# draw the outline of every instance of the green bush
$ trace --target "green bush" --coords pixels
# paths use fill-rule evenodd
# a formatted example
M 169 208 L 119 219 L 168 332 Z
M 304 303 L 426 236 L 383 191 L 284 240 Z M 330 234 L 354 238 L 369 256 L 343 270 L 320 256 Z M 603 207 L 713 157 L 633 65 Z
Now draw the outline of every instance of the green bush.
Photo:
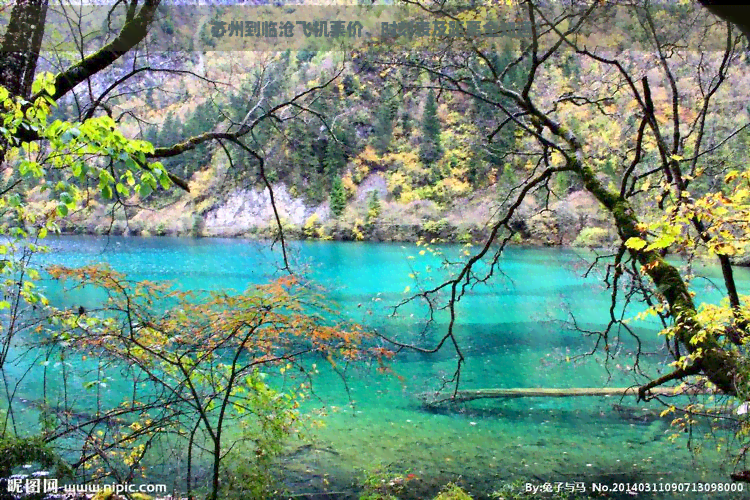
M 380 216 L 382 209 L 379 199 L 377 190 L 372 190 L 368 199 L 368 210 L 366 216 L 365 222 L 368 227 L 372 225 Z
M 471 244 L 473 241 L 473 237 L 470 230 L 467 229 L 460 232 L 457 239 L 458 243 L 465 244 Z
M 572 245 L 576 247 L 585 247 L 594 248 L 607 246 L 610 242 L 609 232 L 605 229 L 596 227 L 587 227 L 582 229 L 577 238 L 573 241 Z
M 454 483 L 450 483 L 446 485 L 440 493 L 434 500 L 472 500 L 472 497 L 467 494 L 464 490 Z
M 423 229 L 426 234 L 428 238 L 441 238 L 443 234 L 447 232 L 451 229 L 451 225 L 447 218 L 442 218 L 438 220 L 430 220 L 426 221 L 423 225 Z
M 11 475 L 14 468 L 33 463 L 45 468 L 55 468 L 58 474 L 62 475 L 66 475 L 70 474 L 70 468 L 45 442 L 41 437 L 26 437 L 4 436 L 0 438 L 0 477 L 7 477 Z
M 202 237 L 205 229 L 205 220 L 203 216 L 197 213 L 192 216 L 192 223 L 190 232 L 191 236 L 196 237 Z
M 395 479 L 389 473 L 378 470 L 367 473 L 363 483 L 363 491 L 358 500 L 397 500 L 399 499 L 391 493 L 403 491 L 403 482 Z
M 363 484 L 364 489 L 358 500 L 399 500 L 399 496 L 409 492 L 409 482 L 418 478 L 413 474 L 405 474 L 393 475 L 383 471 L 376 470 L 367 474 Z M 448 483 L 433 500 L 472 500 L 472 497 L 467 494 L 461 487 L 453 483 Z
M 294 397 L 277 391 L 265 384 L 262 374 L 256 372 L 250 379 L 250 384 L 240 425 L 240 438 L 224 458 L 222 484 L 224 498 L 265 498 L 275 489 L 277 481 L 274 462 L 283 449 L 284 444 L 294 437 L 299 437 L 296 426 L 300 417 Z

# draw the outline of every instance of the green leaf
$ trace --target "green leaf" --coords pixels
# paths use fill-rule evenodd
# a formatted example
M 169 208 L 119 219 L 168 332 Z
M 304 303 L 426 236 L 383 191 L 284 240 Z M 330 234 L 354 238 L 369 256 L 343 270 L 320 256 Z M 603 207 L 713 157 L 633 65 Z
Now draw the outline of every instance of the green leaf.
M 161 176 L 159 180 L 161 185 L 165 190 L 170 188 L 171 186 L 171 181 L 166 173 L 165 174 Z
M 151 195 L 152 190 L 151 186 L 147 183 L 141 183 L 143 184 L 136 185 L 135 188 L 136 192 L 142 197 L 140 198 L 145 198 L 149 196 L 150 193 Z
M 107 184 L 102 187 L 101 190 L 102 197 L 105 199 L 111 199 L 113 194 L 112 191 L 111 186 Z
M 644 248 L 647 244 L 647 242 L 640 238 L 636 237 L 630 237 L 625 243 L 626 247 L 630 249 L 636 250 L 640 250 Z
M 58 214 L 63 217 L 67 215 L 68 213 L 68 207 L 64 204 L 59 204 L 56 209 Z
M 62 192 L 59 197 L 61 202 L 67 205 L 74 203 L 74 199 L 72 195 L 70 193 L 66 192 Z
M 141 175 L 141 184 L 145 184 L 149 185 L 152 190 L 156 188 L 157 187 L 157 183 L 155 178 L 154 177 L 150 172 L 147 172 Z
M 61 141 L 66 144 L 71 142 L 73 139 L 78 137 L 82 133 L 76 128 L 71 128 L 63 133 L 60 137 Z
M 110 173 L 110 172 L 104 169 L 100 169 L 99 172 L 99 183 L 100 187 L 114 183 L 114 179 Z

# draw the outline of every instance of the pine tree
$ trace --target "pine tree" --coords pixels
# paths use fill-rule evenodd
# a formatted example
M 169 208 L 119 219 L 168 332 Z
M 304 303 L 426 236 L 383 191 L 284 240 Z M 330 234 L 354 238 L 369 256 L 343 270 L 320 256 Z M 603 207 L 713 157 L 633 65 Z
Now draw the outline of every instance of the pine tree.
M 158 135 L 158 139 L 156 142 L 158 146 L 170 146 L 181 141 L 183 137 L 183 127 L 181 121 L 176 117 L 174 113 L 170 111 L 164 121 Z M 167 171 L 175 172 L 184 178 L 189 176 L 185 170 L 185 159 L 177 156 L 163 159 L 161 163 Z
M 216 119 L 211 103 L 207 101 L 197 106 L 195 110 L 184 123 L 183 132 L 184 137 L 196 136 L 206 132 L 211 123 L 214 123 Z M 181 156 L 182 162 L 182 174 L 185 178 L 189 178 L 195 171 L 201 169 L 209 162 L 211 151 L 207 144 L 201 144 L 194 149 L 186 152 Z
M 340 177 L 336 177 L 333 182 L 330 194 L 330 209 L 332 214 L 337 218 L 343 213 L 346 206 L 346 197 L 342 182 Z
M 326 146 L 324 161 L 325 176 L 332 185 L 334 180 L 339 177 L 340 173 L 346 165 L 346 157 L 342 145 L 338 142 L 330 138 Z
M 375 190 L 370 192 L 368 203 L 368 211 L 366 221 L 367 224 L 370 225 L 380 216 L 381 210 L 381 205 L 377 191 Z
M 402 130 L 404 136 L 408 138 L 410 136 L 412 128 L 412 120 L 408 110 L 404 110 L 400 117 L 400 122 Z
M 169 146 L 178 143 L 182 136 L 182 129 L 181 122 L 175 117 L 174 113 L 170 111 L 165 120 L 160 131 L 159 138 L 160 145 Z
M 423 113 L 422 122 L 422 141 L 420 145 L 420 158 L 424 164 L 428 165 L 438 160 L 442 155 L 442 151 L 440 143 L 440 124 L 437 111 L 437 103 L 433 89 L 429 89 Z
M 315 138 L 306 124 L 300 121 L 295 121 L 290 124 L 288 131 L 288 136 L 290 140 L 290 163 L 289 167 L 290 173 L 300 173 L 302 177 L 309 178 L 312 171 L 317 171 L 318 163 L 318 159 L 313 148 L 312 144 Z
M 388 150 L 391 141 L 393 130 L 393 124 L 397 111 L 397 104 L 392 100 L 384 103 L 377 109 L 374 117 L 372 145 L 379 154 L 385 154 Z
M 482 82 L 477 84 L 477 93 L 486 97 L 489 102 L 477 98 L 475 105 L 475 111 L 478 120 L 493 129 L 506 119 L 507 117 L 495 103 L 499 103 L 507 109 L 513 109 L 512 103 L 500 93 L 496 82 L 490 81 L 494 75 L 490 68 L 484 67 L 476 70 L 485 77 Z M 512 46 L 506 45 L 501 51 L 490 55 L 489 60 L 495 74 L 502 74 L 506 68 L 501 84 L 506 87 L 515 90 L 521 90 L 525 81 L 525 69 L 521 63 L 514 64 L 517 56 Z M 508 152 L 514 149 L 516 139 L 515 135 L 516 127 L 512 122 L 508 122 L 498 131 L 494 135 L 491 142 L 486 146 L 486 161 L 497 167 L 503 167 L 507 160 Z M 488 165 L 483 162 L 483 171 L 477 172 L 479 179 L 486 174 Z

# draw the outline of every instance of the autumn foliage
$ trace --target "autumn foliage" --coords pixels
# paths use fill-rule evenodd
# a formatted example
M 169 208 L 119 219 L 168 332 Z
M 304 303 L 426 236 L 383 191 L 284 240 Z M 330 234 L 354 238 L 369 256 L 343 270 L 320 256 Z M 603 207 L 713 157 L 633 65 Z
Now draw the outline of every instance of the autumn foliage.
M 251 287 L 243 293 L 182 291 L 164 283 L 128 280 L 123 274 L 98 265 L 81 268 L 51 267 L 50 276 L 66 285 L 68 293 L 79 289 L 99 297 L 99 305 L 88 309 L 58 311 L 53 334 L 56 341 L 81 353 L 114 363 L 110 367 L 132 384 L 132 391 L 119 406 L 99 407 L 87 430 L 88 434 L 79 463 L 92 470 L 100 477 L 109 475 L 130 480 L 142 471 L 147 452 L 153 445 L 174 446 L 175 440 L 187 442 L 187 467 L 185 474 L 189 494 L 195 477 L 194 464 L 201 457 L 211 463 L 209 495 L 215 499 L 219 496 L 221 476 L 236 490 L 237 474 L 227 470 L 223 461 L 229 450 L 246 449 L 241 461 L 256 467 L 248 494 L 262 495 L 270 462 L 280 451 L 282 441 L 297 431 L 299 401 L 304 399 L 321 356 L 335 366 L 336 360 L 352 360 L 366 353 L 361 344 L 366 334 L 359 327 L 343 323 L 312 286 L 289 274 L 268 284 Z M 271 369 L 275 373 L 294 373 L 282 392 L 265 379 Z M 115 416 L 121 417 L 116 431 L 101 432 L 102 423 Z M 371 354 L 382 357 L 383 351 Z
M 242 294 L 233 295 L 226 291 L 205 293 L 175 290 L 169 283 L 144 281 L 136 282 L 126 279 L 125 275 L 106 268 L 92 267 L 78 268 L 53 267 L 49 269 L 51 275 L 75 288 L 98 288 L 107 295 L 101 306 L 87 313 L 87 319 L 103 311 L 110 314 L 94 322 L 82 321 L 74 310 L 67 314 L 69 325 L 74 327 L 76 344 L 81 348 L 99 351 L 103 348 L 111 355 L 133 363 L 142 363 L 152 360 L 175 362 L 186 354 L 203 355 L 241 346 L 249 366 L 276 363 L 316 350 L 330 356 L 352 359 L 359 355 L 358 343 L 363 334 L 359 327 L 338 325 L 333 319 L 336 312 L 323 304 L 323 297 L 310 286 L 305 286 L 293 275 L 284 276 L 269 284 L 252 287 Z

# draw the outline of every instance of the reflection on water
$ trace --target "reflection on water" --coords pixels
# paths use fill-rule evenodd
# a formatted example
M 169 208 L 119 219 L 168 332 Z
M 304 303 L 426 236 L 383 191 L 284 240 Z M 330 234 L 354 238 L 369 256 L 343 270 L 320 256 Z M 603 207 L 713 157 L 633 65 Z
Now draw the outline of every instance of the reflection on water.
M 634 481 L 666 481 L 727 480 L 727 472 L 719 467 L 727 458 L 714 451 L 715 437 L 707 440 L 702 454 L 691 454 L 684 440 L 669 442 L 669 422 L 641 409 L 661 410 L 657 403 L 635 406 L 635 400 L 603 397 L 484 400 L 439 410 L 423 408 L 418 395 L 435 389 L 456 370 L 455 354 L 447 349 L 432 355 L 406 351 L 394 359 L 391 374 L 382 374 L 369 365 L 345 366 L 348 391 L 338 374 L 322 365 L 313 387 L 315 396 L 305 409 L 326 407 L 325 427 L 315 430 L 312 444 L 298 445 L 279 465 L 287 472 L 291 493 L 334 488 L 352 492 L 351 483 L 375 468 L 416 474 L 422 487 L 458 479 L 479 498 L 487 498 L 504 483 L 518 479 L 557 482 L 615 479 Z M 595 330 L 606 323 L 610 298 L 596 275 L 583 279 L 585 255 L 561 249 L 511 249 L 503 256 L 501 276 L 487 286 L 479 287 L 459 303 L 456 332 L 466 359 L 461 375 L 462 388 L 574 387 L 629 386 L 639 382 L 629 369 L 633 361 L 626 356 L 635 346 L 627 334 L 618 345 L 623 358 L 604 366 L 600 355 L 575 357 L 590 350 L 594 341 L 571 328 L 572 317 L 582 329 Z M 296 261 L 308 268 L 310 277 L 329 288 L 329 300 L 348 318 L 374 327 L 389 337 L 429 346 L 443 334 L 447 316 L 438 311 L 433 324 L 425 329 L 426 311 L 414 303 L 391 315 L 393 305 L 411 292 L 439 281 L 441 259 L 407 244 L 369 244 L 306 243 L 293 245 Z M 265 244 L 234 240 L 147 238 L 138 239 L 77 237 L 52 240 L 53 251 L 43 260 L 69 265 L 105 262 L 137 279 L 172 280 L 178 286 L 191 289 L 242 289 L 278 275 L 279 258 Z M 654 374 L 664 358 L 655 323 L 638 322 L 632 328 L 645 339 L 643 365 Z M 64 295 L 52 288 L 49 298 L 89 307 L 100 298 L 82 293 Z M 93 375 L 82 370 L 96 370 L 96 360 L 76 360 L 72 371 L 79 374 L 81 386 Z M 26 399 L 33 399 L 35 381 L 30 378 L 19 394 Z M 116 401 L 118 386 L 115 381 L 101 391 Z M 697 429 L 692 436 L 694 448 L 703 442 L 703 430 Z M 167 465 L 153 467 L 153 475 L 171 473 Z M 718 296 L 707 287 L 699 291 L 711 301 Z M 748 276 L 740 272 L 740 287 L 747 287 Z M 706 268 L 709 277 L 718 271 Z

